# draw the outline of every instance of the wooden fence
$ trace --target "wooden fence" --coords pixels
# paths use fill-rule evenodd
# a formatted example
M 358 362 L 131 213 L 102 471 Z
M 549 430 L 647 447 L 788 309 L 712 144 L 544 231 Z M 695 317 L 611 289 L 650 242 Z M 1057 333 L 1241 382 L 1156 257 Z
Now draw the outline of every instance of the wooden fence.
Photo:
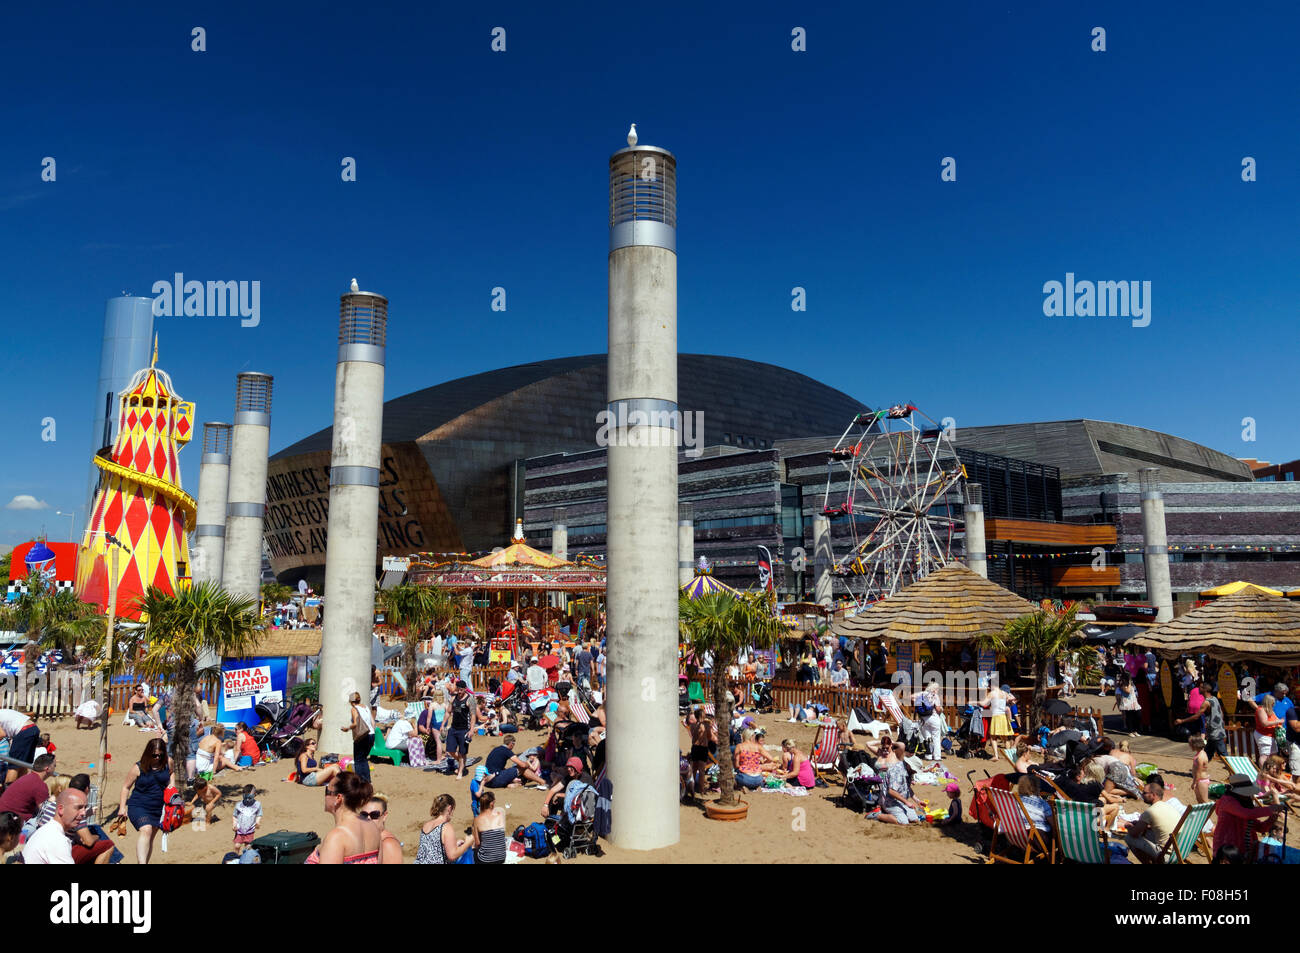
M 494 677 L 503 682 L 510 669 L 510 665 L 498 664 L 486 666 L 477 666 L 472 669 L 469 687 L 474 692 L 487 692 L 489 680 Z M 401 666 L 392 666 L 381 670 L 379 674 L 381 679 L 380 688 L 381 696 L 393 697 L 402 696 L 412 701 L 419 695 L 413 686 L 411 691 L 404 693 L 398 677 L 401 671 Z M 439 667 L 435 672 L 435 677 L 439 682 L 449 675 L 460 678 L 460 671 Z M 417 673 L 417 682 L 423 675 L 423 669 Z
M 6 676 L 0 683 L 0 706 L 33 713 L 42 719 L 70 717 L 78 706 L 90 699 L 101 702 L 103 697 L 103 679 L 75 668 L 37 675 L 30 680 L 21 674 Z M 111 711 L 120 712 L 126 709 L 128 701 L 138 680 L 132 672 L 114 677 L 109 694 Z M 216 703 L 217 683 L 213 680 L 205 684 L 200 683 L 200 691 L 209 704 Z M 157 697 L 172 689 L 171 684 L 154 682 L 150 684 L 150 693 Z

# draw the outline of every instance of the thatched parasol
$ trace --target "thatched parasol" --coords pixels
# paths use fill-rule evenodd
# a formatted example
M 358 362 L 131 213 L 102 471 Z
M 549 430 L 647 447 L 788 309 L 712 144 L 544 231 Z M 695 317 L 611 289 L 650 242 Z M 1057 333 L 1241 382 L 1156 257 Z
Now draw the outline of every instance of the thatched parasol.
M 1153 649 L 1160 657 L 1171 658 L 1183 654 L 1203 653 L 1222 661 L 1256 660 L 1282 666 L 1300 663 L 1300 603 L 1248 588 L 1234 595 L 1222 597 L 1170 621 L 1148 630 L 1128 644 Z
M 847 619 L 834 623 L 830 631 L 838 636 L 906 641 L 967 641 L 984 634 L 1001 631 L 1008 621 L 1038 611 L 1038 606 L 957 563 L 929 573 L 922 579 Z

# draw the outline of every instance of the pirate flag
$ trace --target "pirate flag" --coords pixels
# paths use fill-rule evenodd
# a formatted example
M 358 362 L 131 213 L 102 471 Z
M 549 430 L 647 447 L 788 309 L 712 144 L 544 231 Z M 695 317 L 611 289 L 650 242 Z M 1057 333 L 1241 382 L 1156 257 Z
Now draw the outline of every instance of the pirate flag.
M 769 592 L 774 590 L 771 558 L 769 550 L 763 546 L 759 546 L 758 573 L 760 590 Z

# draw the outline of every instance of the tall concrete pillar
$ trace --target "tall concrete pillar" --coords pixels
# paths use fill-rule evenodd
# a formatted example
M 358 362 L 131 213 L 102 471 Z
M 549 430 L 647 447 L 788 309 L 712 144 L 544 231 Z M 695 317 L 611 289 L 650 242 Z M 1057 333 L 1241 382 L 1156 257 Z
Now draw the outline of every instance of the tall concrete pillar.
M 988 576 L 984 514 L 982 504 L 982 486 L 978 483 L 967 483 L 964 511 L 965 537 L 965 559 L 967 567 L 984 578 Z
M 232 431 L 225 541 L 222 573 L 223 587 L 231 594 L 256 601 L 260 599 L 260 592 L 267 467 L 273 379 L 271 375 L 254 372 L 237 374 L 236 409 Z
M 815 578 L 814 601 L 824 606 L 831 606 L 833 602 L 833 577 L 831 571 L 834 562 L 831 544 L 831 524 L 828 517 L 821 515 L 814 515 L 813 522 L 814 563 Z
M 1159 468 L 1151 467 L 1139 470 L 1141 494 L 1141 508 L 1144 538 L 1144 559 L 1148 601 L 1157 608 L 1156 623 L 1164 622 L 1173 619 L 1172 595 L 1163 497 L 1157 477 Z
M 627 147 L 610 158 L 610 251 L 608 261 L 608 396 L 611 421 L 608 455 L 607 580 L 609 774 L 617 804 L 612 816 L 611 840 L 625 849 L 648 850 L 672 845 L 679 840 L 678 739 L 676 692 L 678 659 L 677 470 L 680 417 L 677 406 L 676 157 L 661 148 L 637 145 L 634 132 Z
M 203 445 L 199 476 L 195 541 L 192 550 L 192 578 L 195 583 L 208 582 L 222 585 L 231 446 L 231 424 L 206 422 L 204 426 Z
M 357 691 L 365 700 L 369 690 L 376 568 L 386 335 L 388 299 L 370 292 L 353 291 L 341 296 L 338 355 L 334 409 L 324 596 L 325 610 L 320 686 L 324 718 L 319 747 L 326 752 L 351 753 L 351 735 L 342 730 L 350 721 L 349 695 Z
M 137 370 L 149 366 L 151 345 L 153 338 L 153 298 L 125 295 L 107 300 L 101 345 L 100 368 L 94 397 L 91 454 L 95 454 L 103 447 L 113 445 L 116 432 L 117 394 L 128 385 Z M 86 524 L 90 521 L 101 470 L 91 466 L 87 495 Z
M 689 584 L 694 578 L 694 534 L 693 505 L 689 503 L 680 503 L 679 507 L 678 530 L 678 588 Z
M 553 514 L 552 541 L 552 555 L 558 558 L 568 560 L 567 544 L 568 540 L 567 517 L 565 508 L 557 508 Z

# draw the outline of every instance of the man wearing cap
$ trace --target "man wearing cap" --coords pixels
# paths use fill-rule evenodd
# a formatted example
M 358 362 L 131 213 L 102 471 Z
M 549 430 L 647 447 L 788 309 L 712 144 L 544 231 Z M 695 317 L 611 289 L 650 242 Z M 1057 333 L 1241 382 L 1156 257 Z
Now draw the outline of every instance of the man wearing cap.
M 1227 792 L 1217 801 L 1215 809 L 1215 824 L 1213 832 L 1213 851 L 1216 857 L 1222 847 L 1232 845 L 1248 858 L 1255 846 L 1256 838 L 1251 837 L 1251 844 L 1247 847 L 1247 835 L 1250 830 L 1250 821 L 1270 817 L 1278 810 L 1278 806 L 1254 807 L 1254 799 L 1261 791 L 1245 774 L 1235 774 L 1227 780 Z
M 545 688 L 548 682 L 548 678 L 546 670 L 540 665 L 537 657 L 534 657 L 529 660 L 529 665 L 527 669 L 526 675 L 528 690 L 532 692 L 539 691 Z
M 446 749 L 449 754 L 456 758 L 458 766 L 456 778 L 464 778 L 470 738 L 477 728 L 477 706 L 471 703 L 465 680 L 459 680 L 443 725 L 443 730 L 446 736 Z
M 1126 843 L 1142 863 L 1154 863 L 1182 817 L 1183 811 L 1173 804 L 1163 800 L 1165 791 L 1162 777 L 1153 773 L 1148 779 L 1142 794 L 1142 800 L 1149 806 L 1139 819 L 1128 824 L 1124 836 Z M 1165 858 L 1165 862 L 1174 862 L 1177 858 L 1172 850 Z

